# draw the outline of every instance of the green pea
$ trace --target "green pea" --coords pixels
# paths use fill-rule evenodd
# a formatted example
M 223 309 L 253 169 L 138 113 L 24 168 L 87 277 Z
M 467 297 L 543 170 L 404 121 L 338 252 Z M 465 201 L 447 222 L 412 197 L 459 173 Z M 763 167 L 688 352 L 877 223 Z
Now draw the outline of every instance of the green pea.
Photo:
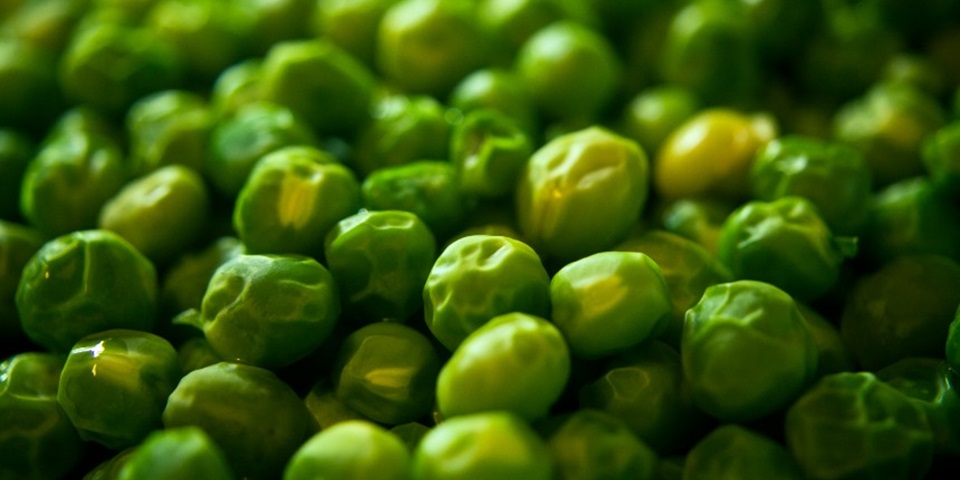
M 567 264 L 553 276 L 550 287 L 553 321 L 564 335 L 574 355 L 583 358 L 601 357 L 625 350 L 662 334 L 671 318 L 672 308 L 668 286 L 657 264 L 646 254 L 634 252 L 601 252 Z
M 437 406 L 445 417 L 500 410 L 507 411 L 527 420 L 543 418 L 557 401 L 569 380 L 571 367 L 570 352 L 562 334 L 553 324 L 541 318 L 523 313 L 511 313 L 495 317 L 466 337 L 440 371 L 436 386 Z
M 436 256 L 436 243 L 430 229 L 413 213 L 393 210 L 375 211 L 364 210 L 340 221 L 327 235 L 325 246 L 325 259 L 338 287 L 345 311 L 357 312 L 363 320 L 393 319 L 403 322 L 421 308 L 423 288 Z
M 263 97 L 260 90 L 262 70 L 262 58 L 253 58 L 236 63 L 225 69 L 218 75 L 211 88 L 211 105 L 214 112 L 221 118 L 227 118 L 235 114 L 245 105 L 261 101 Z
M 649 163 L 645 154 L 635 142 L 598 127 L 591 127 L 555 138 L 535 152 L 524 169 L 517 186 L 516 208 L 521 231 L 541 253 L 567 260 L 574 260 L 611 247 L 621 240 L 637 221 L 646 202 L 649 188 Z
M 936 186 L 954 196 L 960 195 L 960 121 L 956 121 L 939 129 L 924 140 L 922 148 L 921 157 L 928 175 Z
M 180 381 L 181 373 L 176 350 L 163 338 L 147 332 L 119 329 L 111 329 L 84 337 L 74 345 L 67 358 L 60 377 L 57 399 L 84 440 L 95 441 L 112 449 L 122 449 L 139 443 L 152 431 L 161 426 L 161 416 L 168 397 Z
M 531 140 L 518 123 L 495 110 L 479 109 L 467 113 L 462 122 L 455 127 L 451 145 L 451 158 L 458 175 L 460 187 L 464 194 L 493 198 L 504 197 L 512 193 L 522 170 L 529 158 L 533 149 Z
M 360 208 L 360 185 L 353 173 L 328 155 L 317 151 L 313 154 L 305 150 L 284 148 L 268 154 L 258 161 L 238 196 L 233 213 L 233 225 L 240 238 L 249 253 L 294 253 L 320 257 L 323 251 L 325 236 L 339 221 L 355 213 Z
M 960 393 L 956 388 L 956 382 L 946 362 L 939 358 L 929 358 L 909 357 L 876 371 L 877 378 L 905 394 L 925 411 L 933 434 L 936 454 L 955 457 L 960 453 Z
M 162 310 L 167 314 L 172 316 L 189 309 L 200 309 L 205 291 L 210 279 L 217 268 L 231 258 L 242 253 L 242 246 L 237 238 L 231 237 L 221 237 L 212 242 L 200 251 L 183 255 L 177 261 L 167 268 L 162 280 L 160 299 Z
M 747 105 L 755 99 L 760 80 L 760 65 L 751 30 L 751 24 L 745 10 L 748 2 L 697 1 L 688 3 L 671 20 L 660 54 L 659 74 L 668 82 L 689 88 L 707 104 Z
M 672 306 L 670 316 L 659 338 L 675 347 L 679 345 L 686 311 L 699 301 L 707 287 L 716 284 L 732 281 L 733 277 L 722 263 L 702 247 L 693 241 L 662 230 L 650 230 L 643 234 L 629 238 L 615 247 L 616 251 L 635 252 L 647 255 L 658 267 L 668 289 L 668 299 Z
M 42 237 L 34 230 L 28 227 L 6 221 L 0 220 L 0 336 L 8 341 L 20 340 L 24 334 L 16 307 L 15 296 L 23 270 L 37 250 L 43 245 Z
M 656 152 L 670 133 L 696 114 L 701 108 L 700 102 L 696 95 L 691 89 L 677 85 L 667 85 L 644 89 L 636 94 L 624 108 L 622 116 L 622 128 L 624 135 L 638 142 L 646 152 Z
M 230 480 L 235 478 L 221 450 L 203 430 L 194 425 L 166 430 L 158 430 L 148 436 L 136 449 L 124 463 L 119 472 L 119 480 L 157 480 L 175 478 L 200 478 L 212 480 Z
M 148 95 L 132 105 L 126 116 L 126 128 L 130 138 L 130 157 L 136 171 L 142 175 L 164 166 L 175 164 L 185 165 L 196 171 L 201 171 L 208 148 L 209 135 L 214 121 L 213 115 L 203 98 L 196 94 L 180 90 L 170 90 Z
M 502 68 L 491 67 L 477 70 L 464 78 L 452 91 L 449 98 L 449 105 L 460 110 L 466 114 L 474 110 L 491 109 L 499 112 L 510 118 L 530 135 L 536 134 L 537 114 L 531 94 L 526 88 L 521 78 L 516 72 Z
M 835 285 L 839 277 L 840 266 L 845 257 L 852 256 L 856 253 L 856 238 L 834 237 L 814 205 L 803 197 L 787 196 L 770 202 L 752 201 L 740 207 L 732 213 L 724 223 L 718 243 L 718 256 L 723 263 L 728 266 L 736 278 L 758 280 L 773 284 L 800 300 L 810 300 L 820 297 Z
M 448 157 L 450 129 L 443 106 L 433 98 L 425 96 L 411 96 L 394 94 L 381 97 L 374 102 L 371 120 L 357 131 L 352 159 L 358 171 L 364 176 L 369 175 L 383 168 L 398 166 L 425 159 L 444 159 Z
M 941 256 L 916 255 L 902 257 L 884 265 L 879 271 L 858 278 L 844 304 L 840 327 L 841 335 L 860 365 L 869 370 L 875 370 L 907 357 L 942 357 L 951 321 L 960 302 L 960 264 Z
M 913 479 L 922 478 L 930 466 L 933 453 L 933 438 L 927 418 L 922 408 L 909 400 L 907 396 L 881 381 L 869 372 L 829 374 L 803 394 L 787 411 L 784 431 L 788 448 L 807 477 L 819 479 L 836 478 L 860 478 Z
M 207 157 L 204 173 L 208 176 L 218 191 L 229 198 L 235 198 L 242 188 L 258 160 L 265 155 L 283 147 L 295 145 L 314 145 L 318 142 L 310 128 L 289 109 L 275 104 L 260 101 L 238 106 L 236 112 L 233 116 L 221 119 L 214 127 L 211 139 L 211 152 Z
M 684 376 L 680 355 L 677 350 L 659 341 L 651 341 L 613 358 L 596 379 L 584 385 L 580 392 L 580 405 L 582 409 L 594 409 L 606 412 L 622 421 L 642 442 L 661 454 L 678 453 L 692 445 L 711 423 L 709 418 L 694 404 L 688 380 Z
M 362 202 L 364 208 L 371 210 L 400 210 L 414 213 L 427 225 L 437 238 L 446 238 L 459 228 L 464 216 L 464 201 L 462 197 L 456 168 L 450 162 L 424 160 L 398 166 L 383 168 L 370 174 L 364 181 L 361 188 Z
M 423 292 L 426 324 L 435 337 L 446 347 L 452 351 L 472 332 L 495 316 L 513 312 L 523 312 L 546 318 L 550 312 L 549 277 L 536 252 L 524 243 L 508 237 L 484 235 L 471 235 L 452 242 L 437 258 L 426 281 Z
M 864 257 L 876 266 L 906 255 L 927 254 L 941 255 L 960 262 L 960 220 L 956 219 L 954 202 L 946 192 L 939 190 L 932 179 L 925 177 L 916 177 L 894 183 L 879 191 L 873 196 L 866 224 L 862 232 Z
M 5 127 L 21 125 L 27 130 L 42 131 L 56 115 L 61 107 L 62 101 L 57 82 L 57 60 L 54 55 L 23 40 L 4 38 L 0 43 L 0 106 L 0 124 Z
M 364 421 L 348 421 L 331 427 L 316 434 L 304 443 L 294 454 L 285 468 L 283 480 L 305 480 L 319 478 L 353 479 L 358 480 L 374 478 L 386 480 L 405 480 L 410 478 L 411 453 L 398 438 L 378 425 Z
M 509 55 L 518 51 L 528 39 L 540 30 L 557 21 L 568 20 L 595 27 L 599 24 L 595 12 L 586 2 L 563 0 L 491 0 L 481 3 L 479 14 L 486 28 L 490 30 L 494 39 L 502 44 L 501 48 Z
M 359 125 L 367 120 L 376 80 L 368 68 L 332 42 L 321 40 L 286 41 L 271 48 L 264 59 L 261 76 L 260 91 L 263 99 L 289 108 L 321 135 L 352 133 Z
M 337 45 L 368 67 L 373 67 L 375 63 L 379 25 L 387 10 L 400 0 L 327 0 L 317 3 L 312 19 L 313 31 Z
M 23 40 L 34 46 L 58 55 L 61 54 L 69 41 L 74 28 L 88 10 L 87 2 L 37 2 L 22 0 L 7 1 L 2 8 L 6 11 L 3 17 L 2 29 L 5 36 Z
M 98 223 L 99 228 L 115 232 L 128 241 L 144 255 L 157 264 L 167 264 L 189 249 L 200 237 L 208 220 L 208 197 L 207 188 L 201 176 L 190 168 L 179 165 L 171 165 L 159 169 L 129 183 L 103 206 Z
M 225 2 L 218 0 L 156 0 L 143 21 L 144 25 L 174 47 L 183 60 L 185 70 L 189 78 L 206 83 L 216 77 L 221 71 L 245 57 L 248 51 L 248 40 L 254 28 L 254 19 L 249 8 L 244 8 L 241 2 Z
M 617 88 L 622 66 L 612 47 L 605 38 L 582 24 L 564 19 L 551 24 L 539 30 L 527 39 L 517 54 L 514 68 L 522 78 L 540 112 L 551 118 L 578 121 L 595 118 L 610 102 Z
M 782 445 L 764 436 L 741 426 L 731 424 L 719 427 L 702 439 L 690 450 L 685 462 L 683 478 L 687 480 L 761 480 L 768 479 L 801 480 L 805 478 L 797 465 Z
M 309 37 L 309 20 L 315 4 L 315 0 L 277 0 L 263 1 L 255 0 L 253 1 L 244 1 L 241 5 L 254 17 L 254 30 L 249 40 L 255 53 L 261 55 L 274 45 L 278 43 L 305 38 Z
M 14 130 L 0 129 L 0 220 L 16 221 L 21 217 L 19 204 L 22 181 L 29 162 L 33 158 L 34 146 L 27 136 Z
M 321 380 L 312 386 L 304 399 L 304 403 L 311 416 L 312 421 L 311 432 L 316 432 L 326 430 L 337 424 L 353 420 L 369 421 L 370 419 L 349 407 L 336 395 L 336 391 L 330 386 L 326 380 Z
M 727 218 L 738 205 L 731 202 L 713 198 L 695 198 L 685 197 L 671 202 L 663 208 L 662 221 L 665 230 L 695 242 L 714 256 L 717 252 L 720 234 L 724 223 Z
M 279 477 L 287 461 L 307 438 L 309 426 L 309 415 L 302 401 L 289 386 L 268 370 L 255 366 L 237 363 L 222 362 L 190 372 L 184 376 L 169 397 L 162 416 L 165 429 L 189 426 L 199 426 L 222 450 L 232 470 L 238 477 L 256 479 Z
M 687 312 L 681 346 L 683 369 L 695 403 L 706 412 L 723 421 L 748 421 L 762 418 L 785 407 L 803 391 L 814 378 L 817 365 L 817 349 L 815 341 L 809 332 L 793 299 L 778 287 L 762 282 L 743 280 L 709 287 L 699 302 Z
M 312 258 L 293 255 L 252 255 L 244 254 L 233 257 L 218 268 L 211 279 L 203 299 L 201 312 L 193 321 L 222 358 L 270 368 L 285 366 L 306 356 L 320 346 L 332 332 L 341 311 L 336 286 L 328 270 Z
M 128 26 L 110 22 L 101 22 L 94 25 L 78 29 L 71 41 L 60 64 L 60 84 L 68 98 L 78 102 L 87 104 L 108 115 L 120 115 L 136 100 L 150 93 L 175 87 L 180 83 L 182 59 L 172 45 L 148 29 Z
M 377 39 L 376 64 L 386 81 L 408 93 L 417 94 L 426 94 L 443 97 L 464 77 L 487 63 L 489 41 L 486 33 L 475 19 L 475 2 L 459 0 L 454 1 L 432 0 L 403 0 L 390 7 L 381 20 Z
M 0 416 L 3 420 L 0 427 L 0 478 L 38 479 L 63 478 L 78 464 L 82 456 L 82 442 L 70 420 L 56 400 L 59 378 L 64 362 L 61 356 L 53 353 L 23 352 L 15 355 L 0 363 Z
M 361 328 L 348 335 L 342 343 L 334 371 L 337 397 L 348 407 L 373 420 L 388 425 L 396 425 L 416 420 L 427 415 L 432 407 L 436 380 L 440 367 L 440 361 L 436 352 L 427 338 L 412 328 L 393 322 L 379 322 Z
M 549 448 L 526 423 L 515 416 L 504 412 L 489 412 L 463 416 L 446 420 L 435 427 L 421 440 L 413 455 L 413 480 L 494 480 L 508 478 L 520 478 L 528 480 L 548 480 L 554 478 Z
M 758 151 L 751 168 L 750 183 L 757 199 L 770 201 L 787 196 L 802 196 L 813 204 L 833 232 L 850 235 L 857 234 L 866 219 L 871 199 L 871 182 L 870 171 L 861 153 L 852 147 L 836 142 L 830 142 L 802 136 L 784 136 L 770 142 Z
M 836 112 L 834 119 L 834 135 L 838 140 L 849 143 L 862 152 L 872 175 L 875 185 L 883 186 L 924 173 L 919 149 L 925 138 L 946 124 L 945 115 L 936 100 L 920 90 L 908 84 L 887 82 L 875 85 L 862 96 L 846 104 Z
M 636 437 L 632 431 L 619 419 L 603 412 L 589 409 L 583 409 L 570 414 L 547 440 L 556 468 L 556 478 L 564 480 L 587 480 L 591 479 L 618 480 L 654 480 L 658 459 L 656 453 Z
M 51 137 L 41 148 L 29 164 L 23 179 L 20 203 L 22 214 L 30 224 L 49 237 L 67 234 L 73 231 L 95 227 L 101 207 L 127 182 L 131 172 L 130 167 L 123 157 L 120 147 L 113 139 L 97 132 L 82 130 L 66 130 L 61 134 Z
M 157 278 L 153 265 L 128 242 L 117 235 L 102 229 L 76 232 L 56 238 L 43 245 L 25 266 L 16 294 L 16 304 L 24 331 L 35 342 L 56 352 L 67 352 L 81 338 L 93 333 L 109 329 L 120 328 L 150 331 L 154 325 L 157 302 Z

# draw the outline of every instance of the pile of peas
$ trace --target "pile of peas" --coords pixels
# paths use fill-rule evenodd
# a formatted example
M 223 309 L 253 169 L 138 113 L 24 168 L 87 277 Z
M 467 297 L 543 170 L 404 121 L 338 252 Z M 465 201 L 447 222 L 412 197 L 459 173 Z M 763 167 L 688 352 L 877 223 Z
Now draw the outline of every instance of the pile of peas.
M 5 0 L 0 9 L 0 479 L 364 479 L 899 480 L 957 478 L 960 467 L 960 1 L 944 0 Z

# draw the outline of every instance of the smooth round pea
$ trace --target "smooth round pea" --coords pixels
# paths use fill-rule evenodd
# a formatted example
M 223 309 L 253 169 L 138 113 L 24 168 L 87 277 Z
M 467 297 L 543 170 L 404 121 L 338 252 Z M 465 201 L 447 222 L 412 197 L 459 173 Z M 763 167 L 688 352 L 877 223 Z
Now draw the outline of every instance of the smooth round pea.
M 213 480 L 231 480 L 236 478 L 231 470 L 221 449 L 201 428 L 193 425 L 165 430 L 158 430 L 150 434 L 125 461 L 119 471 L 118 480 L 157 480 L 177 478 L 185 479 L 190 478 Z
M 553 478 L 554 469 L 548 447 L 524 421 L 513 415 L 503 412 L 487 412 L 453 418 L 443 421 L 431 430 L 419 443 L 413 455 L 413 480 L 501 480 L 507 478 L 515 478 L 529 480 L 548 480 Z
M 52 240 L 43 245 L 25 266 L 16 294 L 16 305 L 24 331 L 35 342 L 57 352 L 66 352 L 81 338 L 93 333 L 114 328 L 121 328 L 150 331 L 153 327 L 157 308 L 157 279 L 154 265 L 128 242 L 115 234 L 104 230 L 90 230 L 75 232 Z
M 285 468 L 283 480 L 307 480 L 319 478 L 326 478 L 348 480 L 380 479 L 385 480 L 405 480 L 410 478 L 411 453 L 407 448 L 395 435 L 375 424 L 367 421 L 354 420 L 337 424 L 316 434 L 306 441 L 294 454 Z
M 207 187 L 199 173 L 187 167 L 179 165 L 170 165 L 154 171 L 129 183 L 105 204 L 101 210 L 98 223 L 99 228 L 115 232 L 128 241 L 145 256 L 158 264 L 167 264 L 192 247 L 203 232 L 208 220 L 209 198 Z
M 682 363 L 685 377 L 689 383 L 692 398 L 701 409 L 720 420 L 729 421 L 747 421 L 759 419 L 788 405 L 813 380 L 817 365 L 817 348 L 793 299 L 778 287 L 762 282 L 743 280 L 709 287 L 699 302 L 687 312 L 681 344 Z
M 403 322 L 422 307 L 423 288 L 437 254 L 434 236 L 427 226 L 413 213 L 395 210 L 373 211 L 364 210 L 340 221 L 327 235 L 324 249 L 326 262 L 337 284 L 344 310 L 357 313 L 365 320 L 393 319 Z
M 372 68 L 375 64 L 379 25 L 388 8 L 399 0 L 326 0 L 317 3 L 312 18 L 312 29 L 316 34 L 321 35 L 344 50 L 365 65 Z
M 460 415 L 499 410 L 507 411 L 529 421 L 545 417 L 549 410 L 559 398 L 570 378 L 571 362 L 569 349 L 560 331 L 548 321 L 532 315 L 521 313 L 511 313 L 495 317 L 465 338 L 441 370 L 436 385 L 437 405 L 442 415 L 448 418 Z
M 82 442 L 74 426 L 56 400 L 60 374 L 64 363 L 62 356 L 53 353 L 23 352 L 6 359 L 0 365 L 0 460 L 0 478 L 37 480 L 51 478 L 64 478 L 82 457 L 83 449 Z
M 452 351 L 472 332 L 496 316 L 512 312 L 524 312 L 534 315 L 546 317 L 550 312 L 549 277 L 536 252 L 523 242 L 507 237 L 491 235 L 469 235 L 453 242 L 437 257 L 425 284 L 423 294 L 426 324 L 435 337 L 446 347 Z
M 222 358 L 269 368 L 285 366 L 306 356 L 320 346 L 332 332 L 340 314 L 339 299 L 335 283 L 328 270 L 312 258 L 294 255 L 254 255 L 242 254 L 232 258 L 218 268 L 211 279 L 203 299 L 201 313 L 196 319 L 206 338 Z
M 773 284 L 802 301 L 816 299 L 832 288 L 839 279 L 840 267 L 844 259 L 856 253 L 856 240 L 852 238 L 840 238 L 834 236 L 814 205 L 804 197 L 788 196 L 770 202 L 754 201 L 746 203 L 730 214 L 723 225 L 718 242 L 718 256 L 736 278 L 763 281 Z
M 193 371 L 184 376 L 169 397 L 162 416 L 165 429 L 189 426 L 199 426 L 222 450 L 233 472 L 239 477 L 258 479 L 280 477 L 286 463 L 307 437 L 310 425 L 308 412 L 302 401 L 289 386 L 268 370 L 250 365 L 228 362 L 222 362 Z
M 632 431 L 619 419 L 601 411 L 585 409 L 571 413 L 547 439 L 548 444 L 556 467 L 556 478 L 564 480 L 654 480 L 658 459 L 656 453 L 634 435 Z
M 422 334 L 410 327 L 392 322 L 379 322 L 358 329 L 344 339 L 334 369 L 334 379 L 337 397 L 349 408 L 375 421 L 388 425 L 396 425 L 420 419 L 427 415 L 433 406 L 435 387 L 440 367 L 440 360 L 430 341 Z
M 360 185 L 354 174 L 327 154 L 306 155 L 302 147 L 287 147 L 268 154 L 258 161 L 238 196 L 233 213 L 233 227 L 249 253 L 300 254 L 321 258 L 326 235 L 339 221 L 356 212 L 360 206 Z
M 312 127 L 316 133 L 323 135 L 352 133 L 358 126 L 369 118 L 369 112 L 376 80 L 368 68 L 332 42 L 320 39 L 282 42 L 270 48 L 263 62 L 260 83 L 260 91 L 263 99 L 289 108 Z
M 126 115 L 126 129 L 129 137 L 131 162 L 135 171 L 142 175 L 167 165 L 177 164 L 186 166 L 198 172 L 202 170 L 204 159 L 208 152 L 209 135 L 214 123 L 214 115 L 204 99 L 195 93 L 182 90 L 168 90 L 146 96 L 133 104 Z
M 540 111 L 549 117 L 564 120 L 587 120 L 596 117 L 612 98 L 619 84 L 622 68 L 620 61 L 607 39 L 582 24 L 567 20 L 560 20 L 539 30 L 527 39 L 517 53 L 514 69 L 518 72 Z
M 83 439 L 96 442 L 115 450 L 132 446 L 140 442 L 152 431 L 161 427 L 161 416 L 168 397 L 181 379 L 181 372 L 176 350 L 167 340 L 151 333 L 133 330 L 113 329 L 86 336 L 75 344 L 67 357 L 60 378 L 57 399 Z
M 387 81 L 405 92 L 416 94 L 429 94 L 442 98 L 466 75 L 487 63 L 490 42 L 485 31 L 475 19 L 475 2 L 460 0 L 403 0 L 390 7 L 385 13 L 380 23 L 377 40 L 376 65 Z
M 881 477 L 887 479 L 921 479 L 930 466 L 934 451 L 933 438 L 927 417 L 921 407 L 910 401 L 907 396 L 881 381 L 870 372 L 846 372 L 826 376 L 801 396 L 787 411 L 784 430 L 788 449 L 807 477 L 816 479 Z
M 369 210 L 400 210 L 414 213 L 425 223 L 438 238 L 446 238 L 458 228 L 463 221 L 465 207 L 455 166 L 448 162 L 423 160 L 399 166 L 383 168 L 370 174 L 364 181 L 361 187 L 362 205 Z
M 669 289 L 658 265 L 646 254 L 634 252 L 600 252 L 566 265 L 555 274 L 550 283 L 552 312 L 551 318 L 566 339 L 574 355 L 583 358 L 593 358 L 605 356 L 627 349 L 662 334 L 666 328 L 672 312 Z
M 698 442 L 687 455 L 684 467 L 683 479 L 688 480 L 764 480 L 768 479 L 791 480 L 803 480 L 804 476 L 795 462 L 787 451 L 782 445 L 767 437 L 735 424 L 729 424 L 717 428 Z
M 262 58 L 253 58 L 238 62 L 225 69 L 218 75 L 211 88 L 210 101 L 213 112 L 220 118 L 227 118 L 235 114 L 245 105 L 258 102 L 262 100 L 260 88 L 262 69 Z
M 541 253 L 569 261 L 577 259 L 613 246 L 620 241 L 637 221 L 646 203 L 649 186 L 649 165 L 647 157 L 635 142 L 599 127 L 591 127 L 555 138 L 535 152 L 521 174 L 516 193 L 516 210 L 521 231 Z

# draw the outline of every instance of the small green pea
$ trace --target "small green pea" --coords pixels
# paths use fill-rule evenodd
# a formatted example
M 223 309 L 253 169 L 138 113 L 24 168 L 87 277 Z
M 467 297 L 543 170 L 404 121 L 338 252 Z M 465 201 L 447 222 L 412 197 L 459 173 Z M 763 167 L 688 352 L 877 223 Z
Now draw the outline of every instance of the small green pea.
M 434 161 L 424 160 L 398 166 L 383 168 L 370 174 L 364 181 L 361 188 L 362 201 L 363 207 L 372 210 L 400 210 L 414 213 L 427 225 L 437 238 L 445 238 L 458 229 L 463 220 L 465 207 L 457 173 L 453 164 L 445 161 Z
M 870 372 L 846 372 L 826 376 L 801 396 L 787 411 L 784 430 L 787 445 L 791 454 L 808 478 L 856 478 L 915 479 L 922 478 L 930 466 L 933 455 L 933 438 L 927 417 L 921 407 L 910 401 L 907 396 L 881 381 Z
M 328 270 L 312 258 L 294 255 L 254 255 L 244 254 L 233 257 L 218 268 L 211 279 L 203 299 L 201 313 L 194 320 L 196 326 L 202 329 L 206 338 L 222 358 L 270 368 L 284 366 L 303 358 L 320 346 L 332 332 L 339 316 L 340 306 L 335 283 Z
M 548 316 L 550 310 L 549 287 L 549 276 L 535 251 L 523 242 L 508 237 L 485 235 L 471 235 L 452 242 L 439 256 L 432 267 L 423 291 L 426 324 L 435 337 L 446 347 L 452 351 L 472 332 L 495 316 L 512 312 L 522 312 L 544 317 Z
M 533 153 L 521 176 L 517 186 L 516 208 L 521 231 L 538 251 L 567 261 L 577 259 L 613 246 L 622 239 L 637 221 L 646 203 L 649 187 L 649 163 L 645 154 L 635 142 L 598 127 L 592 127 L 557 137 Z
M 432 429 L 419 443 L 413 455 L 413 478 L 417 480 L 498 480 L 508 478 L 531 480 L 549 480 L 553 478 L 554 469 L 548 447 L 524 421 L 513 415 L 503 412 L 487 412 L 453 418 L 444 421 Z
M 64 478 L 81 460 L 83 451 L 82 442 L 69 418 L 56 400 L 59 380 L 64 362 L 62 356 L 53 353 L 23 352 L 15 355 L 0 363 L 0 416 L 3 420 L 0 430 L 0 478 L 38 480 L 52 478 Z
M 168 90 L 152 94 L 140 99 L 130 107 L 126 117 L 126 127 L 130 140 L 130 155 L 134 170 L 142 175 L 167 165 L 176 164 L 184 165 L 200 172 L 207 155 L 209 136 L 214 120 L 213 114 L 203 98 L 194 93 L 181 90 Z
M 450 130 L 450 124 L 447 119 L 447 113 L 441 104 L 431 97 L 420 95 L 386 94 L 374 101 L 372 108 L 372 119 L 357 130 L 351 159 L 358 172 L 365 176 L 387 167 L 394 167 L 425 159 L 444 159 L 448 157 Z
M 465 338 L 441 370 L 436 385 L 437 406 L 445 417 L 500 410 L 507 411 L 527 420 L 543 418 L 561 395 L 570 377 L 571 361 L 569 349 L 560 331 L 548 321 L 532 315 L 521 313 L 511 313 L 495 317 Z
M 187 167 L 179 165 L 170 165 L 154 171 L 129 183 L 105 204 L 101 210 L 98 224 L 99 228 L 115 232 L 128 241 L 144 255 L 157 264 L 167 264 L 192 247 L 202 233 L 208 219 L 209 201 L 207 187 L 199 173 Z
M 622 116 L 623 130 L 625 135 L 637 141 L 645 151 L 656 152 L 669 134 L 701 109 L 700 102 L 691 89 L 676 85 L 668 85 L 645 89 L 634 96 L 624 109 Z
M 654 480 L 658 459 L 656 453 L 634 435 L 632 431 L 619 419 L 601 411 L 583 409 L 570 414 L 562 423 L 547 439 L 556 469 L 556 478 L 564 480 Z
M 411 453 L 397 437 L 382 427 L 367 421 L 354 420 L 337 424 L 316 434 L 306 441 L 294 454 L 284 470 L 283 480 L 306 480 L 320 478 L 333 478 L 347 480 L 359 480 L 375 478 L 385 480 L 406 480 L 410 478 Z
M 436 257 L 436 244 L 433 234 L 420 218 L 413 213 L 395 210 L 371 211 L 364 210 L 340 221 L 327 235 L 325 246 L 326 262 L 337 284 L 345 311 L 355 312 L 364 320 L 394 319 L 403 322 L 422 307 L 423 288 Z
M 235 114 L 245 105 L 262 101 L 262 95 L 260 89 L 262 70 L 262 58 L 254 58 L 241 61 L 232 65 L 225 69 L 218 75 L 211 88 L 211 106 L 215 114 L 220 118 L 227 118 Z
M 666 328 L 672 313 L 672 306 L 668 286 L 658 265 L 648 256 L 641 252 L 599 252 L 568 264 L 559 270 L 552 279 L 550 286 L 553 321 L 564 335 L 573 353 L 580 358 L 593 358 L 605 356 L 630 348 L 646 340 L 658 337 Z
M 535 135 L 538 121 L 536 109 L 530 92 L 526 90 L 521 78 L 516 72 L 502 68 L 492 67 L 477 70 L 466 77 L 454 88 L 449 97 L 449 105 L 460 110 L 466 114 L 474 110 L 487 109 L 498 111 L 513 120 L 530 135 Z
M 60 379 L 57 399 L 83 439 L 95 441 L 112 449 L 126 448 L 139 443 L 152 431 L 161 427 L 161 416 L 168 397 L 182 377 L 176 350 L 168 341 L 151 333 L 133 330 L 113 329 L 86 336 L 75 344 L 67 357 Z
M 458 175 L 460 188 L 465 194 L 491 198 L 504 197 L 512 193 L 523 167 L 529 159 L 533 149 L 531 140 L 518 123 L 493 109 L 479 109 L 467 113 L 462 121 L 454 129 L 451 146 L 451 158 Z
M 768 479 L 801 480 L 805 478 L 797 465 L 783 446 L 767 437 L 740 426 L 729 424 L 717 428 L 701 440 L 690 450 L 685 461 L 683 478 L 691 480 L 764 480 Z
M 375 421 L 388 425 L 395 425 L 420 419 L 428 414 L 433 404 L 436 381 L 440 368 L 440 360 L 430 341 L 422 334 L 410 327 L 392 322 L 379 322 L 358 329 L 344 339 L 334 369 L 334 378 L 337 396 L 346 406 Z
M 695 403 L 706 412 L 723 421 L 746 421 L 758 419 L 784 408 L 803 391 L 814 378 L 817 365 L 817 347 L 793 299 L 781 289 L 763 282 L 743 280 L 708 287 L 699 302 L 687 312 L 681 346 L 683 369 Z
M 154 325 L 157 306 L 157 278 L 154 265 L 128 242 L 115 234 L 104 230 L 89 230 L 75 232 L 52 240 L 43 245 L 25 266 L 16 294 L 16 304 L 23 329 L 32 340 L 54 351 L 63 352 L 70 350 L 77 341 L 90 334 L 109 329 L 120 328 L 150 331 Z
M 221 450 L 203 430 L 194 425 L 164 430 L 158 430 L 152 433 L 143 441 L 123 464 L 119 471 L 118 480 L 158 480 L 176 478 L 200 478 L 212 480 L 231 480 L 235 478 Z
M 287 461 L 307 438 L 310 426 L 309 415 L 303 403 L 294 390 L 268 370 L 250 365 L 227 362 L 222 362 L 190 372 L 184 376 L 169 397 L 162 415 L 163 425 L 167 429 L 189 426 L 199 426 L 222 450 L 232 470 L 238 477 L 254 479 L 279 478 Z
M 355 213 L 360 207 L 360 185 L 353 173 L 330 156 L 318 151 L 313 156 L 300 147 L 287 147 L 268 154 L 257 162 L 236 200 L 233 216 L 234 228 L 249 253 L 301 254 L 321 258 L 326 235 L 339 221 Z

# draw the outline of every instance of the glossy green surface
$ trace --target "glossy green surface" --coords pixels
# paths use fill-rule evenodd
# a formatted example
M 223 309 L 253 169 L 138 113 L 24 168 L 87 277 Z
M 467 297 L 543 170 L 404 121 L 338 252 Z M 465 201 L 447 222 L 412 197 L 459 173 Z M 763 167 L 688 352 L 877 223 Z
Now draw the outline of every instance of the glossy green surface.
M 387 167 L 394 167 L 421 160 L 446 159 L 449 147 L 450 126 L 444 106 L 432 97 L 424 95 L 387 94 L 377 98 L 371 108 L 372 120 L 356 130 L 352 156 L 353 165 L 363 177 Z
M 410 473 L 411 453 L 403 443 L 392 433 L 371 422 L 355 420 L 338 424 L 316 434 L 304 443 L 291 458 L 284 471 L 283 480 L 306 480 L 320 478 L 333 478 L 347 480 L 359 480 L 375 478 L 386 480 L 405 480 L 411 478 Z
M 416 214 L 430 229 L 437 238 L 446 238 L 459 227 L 463 220 L 465 209 L 463 195 L 460 188 L 456 169 L 450 162 L 438 160 L 420 160 L 406 164 L 383 168 L 367 176 L 361 187 L 361 201 L 363 208 L 371 210 L 401 210 Z
M 533 149 L 532 141 L 524 131 L 523 126 L 512 119 L 494 110 L 480 109 L 467 113 L 462 121 L 454 128 L 450 150 L 451 162 L 455 165 L 461 191 L 470 196 L 501 198 L 511 194 L 519 176 Z
M 142 442 L 120 468 L 118 476 L 119 480 L 157 480 L 175 478 L 190 478 L 216 480 L 230 480 L 235 478 L 221 450 L 203 430 L 194 426 L 155 431 Z

